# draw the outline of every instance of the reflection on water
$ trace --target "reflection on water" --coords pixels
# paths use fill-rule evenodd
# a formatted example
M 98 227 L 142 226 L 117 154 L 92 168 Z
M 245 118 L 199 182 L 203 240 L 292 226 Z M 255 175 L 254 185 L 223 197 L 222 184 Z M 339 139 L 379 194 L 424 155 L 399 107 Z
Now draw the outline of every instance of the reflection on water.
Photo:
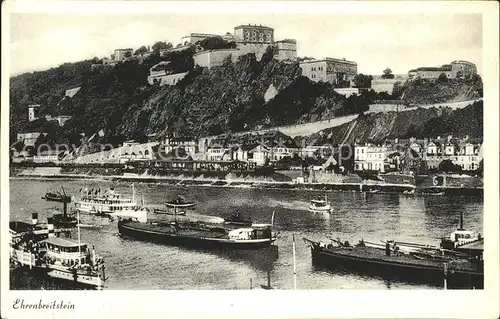
M 387 194 L 371 194 L 352 192 L 330 192 L 200 187 L 177 187 L 164 185 L 135 183 L 138 198 L 143 197 L 147 205 L 160 205 L 179 194 L 197 202 L 196 210 L 187 217 L 195 219 L 203 215 L 224 217 L 236 209 L 260 223 L 270 222 L 273 211 L 275 212 L 275 230 L 280 234 L 274 245 L 268 249 L 249 252 L 203 251 L 156 244 L 121 237 L 118 233 L 117 225 L 106 218 L 84 215 L 80 216 L 85 227 L 80 228 L 82 240 L 93 244 L 107 262 L 108 289 L 248 289 L 251 279 L 256 287 L 267 283 L 267 270 L 271 273 L 273 287 L 277 289 L 293 289 L 293 263 L 292 234 L 297 239 L 296 248 L 297 289 L 390 289 L 427 287 L 411 283 L 391 282 L 378 278 L 349 274 L 337 274 L 316 268 L 312 265 L 310 249 L 299 238 L 306 237 L 313 240 L 325 240 L 331 237 L 358 243 L 359 239 L 376 242 L 389 239 L 437 245 L 439 238 L 458 227 L 460 212 L 464 213 L 465 227 L 480 231 L 483 227 L 483 201 L 469 197 L 427 196 Z M 68 194 L 77 195 L 79 188 L 106 188 L 112 186 L 120 193 L 131 193 L 129 184 L 104 181 L 69 181 L 11 180 L 10 215 L 12 220 L 30 221 L 32 212 L 38 212 L 40 221 L 45 222 L 55 205 L 40 199 L 47 190 L 59 188 L 62 184 Z M 310 200 L 326 193 L 333 210 L 332 214 L 314 213 L 308 210 Z M 30 281 L 23 276 L 11 274 L 12 285 L 19 288 L 30 289 L 43 285 L 40 280 Z M 168 219 L 173 216 L 150 214 L 150 218 Z M 43 289 L 62 289 L 51 286 Z M 71 235 L 76 238 L 76 231 Z

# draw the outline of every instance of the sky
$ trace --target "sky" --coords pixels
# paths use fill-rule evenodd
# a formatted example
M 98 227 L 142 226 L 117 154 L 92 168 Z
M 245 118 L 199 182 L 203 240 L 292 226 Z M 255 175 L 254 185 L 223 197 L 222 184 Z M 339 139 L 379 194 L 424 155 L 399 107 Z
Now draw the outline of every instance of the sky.
M 147 46 L 159 41 L 171 42 L 175 45 L 180 42 L 181 37 L 193 32 L 221 34 L 234 31 L 234 27 L 243 24 L 260 24 L 273 28 L 275 40 L 290 38 L 297 39 L 298 56 L 343 58 L 358 62 L 358 73 L 380 75 L 387 66 L 396 74 L 405 74 L 411 69 L 421 66 L 440 66 L 455 60 L 466 60 L 478 65 L 478 72 L 482 75 L 482 16 L 478 14 L 400 14 L 396 15 L 330 14 L 175 14 L 115 14 L 61 13 L 57 14 L 23 13 L 11 15 L 10 44 L 10 75 L 55 67 L 66 62 L 74 62 L 95 57 L 101 58 L 112 54 L 114 49 L 130 47 L 135 49 L 143 45 Z

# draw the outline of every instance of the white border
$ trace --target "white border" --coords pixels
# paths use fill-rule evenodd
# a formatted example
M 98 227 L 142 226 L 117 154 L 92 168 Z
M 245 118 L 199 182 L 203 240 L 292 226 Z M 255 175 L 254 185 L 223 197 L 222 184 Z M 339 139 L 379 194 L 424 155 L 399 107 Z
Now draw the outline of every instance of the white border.
M 8 249 L 1 249 L 1 317 L 10 318 L 33 316 L 40 318 L 60 316 L 93 318 L 154 317 L 242 318 L 246 317 L 289 318 L 347 318 L 446 317 L 497 318 L 499 313 L 498 304 L 499 297 L 498 290 L 499 250 L 498 161 L 499 148 L 498 129 L 499 104 L 498 93 L 498 49 L 499 45 L 498 2 L 450 2 L 370 2 L 267 2 L 211 2 L 109 1 L 101 2 L 81 1 L 7 1 L 2 3 L 2 65 L 1 160 L 1 247 L 8 247 L 7 228 L 9 217 L 8 123 L 9 43 L 9 12 L 24 13 L 58 13 L 69 12 L 92 13 L 98 12 L 146 14 L 187 13 L 305 13 L 310 14 L 332 12 L 336 14 L 361 13 L 378 14 L 415 13 L 443 14 L 462 13 L 483 13 L 483 62 L 485 143 L 485 213 L 484 220 L 486 248 L 485 255 L 487 280 L 484 291 L 349 291 L 345 290 L 283 291 L 105 291 L 100 292 L 36 291 L 8 291 Z M 63 300 L 76 304 L 76 310 L 68 311 L 12 310 L 13 299 L 22 298 L 36 302 L 41 295 L 44 300 Z

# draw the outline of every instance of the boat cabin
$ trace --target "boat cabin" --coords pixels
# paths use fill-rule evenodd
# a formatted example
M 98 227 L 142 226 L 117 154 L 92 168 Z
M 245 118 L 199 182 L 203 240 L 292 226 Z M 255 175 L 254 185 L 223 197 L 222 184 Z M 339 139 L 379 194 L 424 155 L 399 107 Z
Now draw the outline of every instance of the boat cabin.
M 86 258 L 88 255 L 88 249 L 87 244 L 82 243 L 82 244 L 77 243 L 64 238 L 56 237 L 49 237 L 49 238 L 40 242 L 40 251 L 45 251 L 45 256 L 49 258 L 55 262 L 53 263 L 59 263 L 65 265 L 69 265 L 86 264 Z
M 457 245 L 463 245 L 463 244 L 479 240 L 481 236 L 473 231 L 467 230 L 457 230 L 453 232 L 452 232 L 450 236 L 450 240 L 457 243 Z
M 229 231 L 228 235 L 229 239 L 234 240 L 245 240 L 264 239 L 271 238 L 272 234 L 271 230 L 271 226 L 267 225 L 259 227 L 257 224 L 257 227 L 247 228 L 240 228 Z

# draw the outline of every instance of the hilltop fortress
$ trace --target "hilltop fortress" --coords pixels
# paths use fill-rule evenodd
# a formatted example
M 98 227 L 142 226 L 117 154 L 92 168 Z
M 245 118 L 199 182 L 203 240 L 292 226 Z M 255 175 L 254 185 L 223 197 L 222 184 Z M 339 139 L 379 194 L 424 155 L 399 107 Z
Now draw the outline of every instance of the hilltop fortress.
M 197 52 L 193 54 L 194 66 L 209 68 L 220 66 L 229 58 L 234 64 L 240 57 L 251 53 L 255 55 L 256 60 L 260 61 L 270 46 L 274 49 L 274 58 L 280 61 L 297 61 L 297 41 L 293 39 L 286 39 L 275 41 L 274 34 L 274 29 L 266 26 L 249 24 L 236 26 L 233 34 L 229 32 L 223 35 L 200 33 L 192 33 L 182 38 L 180 46 L 160 51 L 160 55 L 165 55 L 171 52 L 184 50 L 194 46 Z M 350 82 L 357 73 L 357 62 L 342 59 L 326 58 L 321 60 L 307 59 L 299 63 L 304 75 L 314 82 L 322 81 L 331 83 L 341 87 L 350 87 Z M 148 80 L 149 84 L 174 85 L 188 73 L 176 73 L 169 68 L 168 62 L 161 62 L 151 68 Z M 204 39 L 216 37 L 235 44 L 231 47 L 209 50 L 202 48 L 199 43 Z
M 260 61 L 262 57 L 269 47 L 273 47 L 275 50 L 274 58 L 283 61 L 294 61 L 297 57 L 297 41 L 294 39 L 286 39 L 278 41 L 274 41 L 274 29 L 266 26 L 248 24 L 234 27 L 234 35 L 228 32 L 224 35 L 201 33 L 192 33 L 181 38 L 181 46 L 160 51 L 161 56 L 173 51 L 180 51 L 195 46 L 196 52 L 193 56 L 195 66 L 210 68 L 222 65 L 225 60 L 229 58 L 234 63 L 240 57 L 251 53 L 255 54 L 257 61 Z M 175 73 L 168 68 L 168 63 L 162 62 L 150 68 L 150 74 L 147 81 L 151 84 L 158 83 L 161 85 L 173 85 L 183 78 L 186 73 Z M 235 47 L 231 48 L 226 48 L 206 50 L 199 45 L 200 41 L 213 37 L 221 38 L 226 41 L 235 43 Z

